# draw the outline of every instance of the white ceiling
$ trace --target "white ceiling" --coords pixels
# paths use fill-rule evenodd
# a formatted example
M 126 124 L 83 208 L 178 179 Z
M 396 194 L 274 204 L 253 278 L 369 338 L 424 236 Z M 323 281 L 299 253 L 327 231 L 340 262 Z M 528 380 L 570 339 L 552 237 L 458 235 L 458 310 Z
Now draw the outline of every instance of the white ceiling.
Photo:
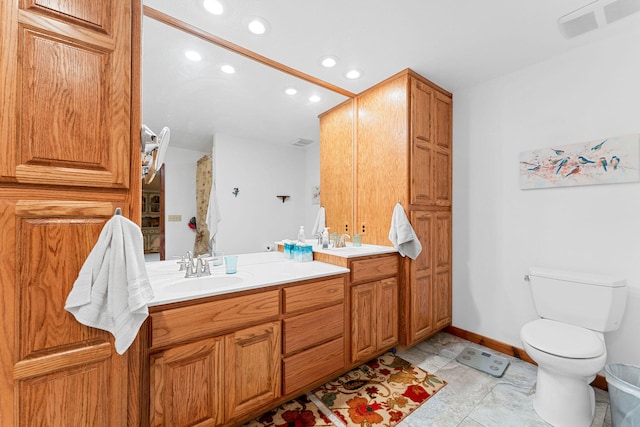
M 143 0 L 145 4 L 276 61 L 355 93 L 360 92 L 406 68 L 410 68 L 451 92 L 494 78 L 555 56 L 574 48 L 620 32 L 633 25 L 640 25 L 640 13 L 571 39 L 565 39 L 557 29 L 557 19 L 593 0 L 399 0 L 384 2 L 380 0 L 221 0 L 226 8 L 225 14 L 216 17 L 204 11 L 201 0 Z M 210 143 L 212 134 L 221 133 L 273 143 L 288 143 L 297 138 L 318 139 L 317 115 L 345 99 L 325 92 L 317 105 L 311 105 L 300 96 L 292 98 L 281 93 L 293 79 L 263 66 L 250 67 L 249 60 L 230 59 L 227 51 L 208 52 L 200 63 L 187 63 L 182 52 L 189 46 L 204 50 L 205 41 L 187 38 L 146 17 L 143 24 L 143 121 L 158 133 L 163 125 L 172 128 L 172 146 L 205 148 Z M 269 21 L 271 31 L 258 37 L 246 31 L 246 19 L 257 15 Z M 238 63 L 238 73 L 230 77 L 219 73 L 214 67 L 224 61 Z M 321 56 L 330 54 L 339 57 L 338 66 L 326 70 L 318 64 Z M 356 67 L 364 73 L 360 80 L 348 80 L 343 73 L 350 67 Z M 306 86 L 300 91 L 306 94 L 319 90 Z

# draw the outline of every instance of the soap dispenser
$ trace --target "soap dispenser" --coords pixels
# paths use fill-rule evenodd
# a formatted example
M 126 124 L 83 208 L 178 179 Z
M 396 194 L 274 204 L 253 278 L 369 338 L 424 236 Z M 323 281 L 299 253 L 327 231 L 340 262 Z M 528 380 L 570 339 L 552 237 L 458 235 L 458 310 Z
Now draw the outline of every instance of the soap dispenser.
M 304 245 L 306 244 L 305 237 L 304 226 L 299 226 L 298 237 L 298 243 L 302 245 Z
M 328 227 L 325 227 L 323 232 L 322 233 L 322 248 L 324 249 L 328 249 L 329 243 L 329 238 Z

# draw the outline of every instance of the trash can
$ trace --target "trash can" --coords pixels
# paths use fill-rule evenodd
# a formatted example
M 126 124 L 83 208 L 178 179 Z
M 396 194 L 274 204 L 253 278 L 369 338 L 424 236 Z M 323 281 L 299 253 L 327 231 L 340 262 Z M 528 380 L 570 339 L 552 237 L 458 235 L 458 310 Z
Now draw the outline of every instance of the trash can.
M 640 367 L 618 363 L 613 363 L 605 365 L 606 382 L 607 380 L 610 402 L 610 407 L 613 427 L 640 427 Z

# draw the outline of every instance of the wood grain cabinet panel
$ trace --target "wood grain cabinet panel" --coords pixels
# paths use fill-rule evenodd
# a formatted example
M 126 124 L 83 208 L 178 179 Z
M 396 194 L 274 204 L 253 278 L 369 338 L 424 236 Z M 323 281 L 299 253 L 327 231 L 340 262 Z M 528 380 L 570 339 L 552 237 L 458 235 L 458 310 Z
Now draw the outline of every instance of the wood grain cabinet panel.
M 277 317 L 279 313 L 279 290 L 274 290 L 259 293 L 207 302 L 200 304 L 154 312 L 151 313 L 151 348 L 155 349 L 165 346 L 190 340 L 222 333 L 254 323 Z
M 288 355 L 331 339 L 341 337 L 344 333 L 344 304 L 339 304 L 333 306 L 292 317 L 283 320 L 283 354 Z
M 224 385 L 224 337 L 206 339 L 192 343 L 174 347 L 151 357 L 150 368 L 151 399 L 150 418 L 150 425 L 154 427 L 167 426 L 212 426 L 221 424 L 225 420 L 224 396 L 226 392 Z
M 341 213 L 351 208 L 355 226 L 352 232 L 361 234 L 363 243 L 390 245 L 388 233 L 394 207 L 399 201 L 408 217 L 418 212 L 432 213 L 451 211 L 452 140 L 452 95 L 408 68 L 357 95 L 355 99 L 355 133 L 352 145 L 353 199 L 330 198 L 331 204 L 326 206 L 328 219 L 334 210 Z M 417 261 L 403 260 L 399 296 L 402 344 L 411 345 L 451 323 L 445 312 L 451 310 L 440 306 L 434 308 L 436 292 L 442 302 L 451 298 L 451 264 L 450 256 L 440 270 L 434 270 L 433 263 L 440 259 L 434 241 L 437 237 L 432 233 L 434 225 L 430 222 L 418 236 L 425 252 Z M 340 185 L 352 185 L 343 172 L 330 169 L 330 156 L 326 155 L 326 165 L 321 165 L 321 180 L 323 188 Z M 321 117 L 327 126 L 321 128 L 321 150 L 331 148 L 330 138 L 336 131 L 336 111 L 330 110 Z M 366 279 L 357 279 L 357 272 L 352 271 L 351 277 L 354 283 L 366 283 Z M 357 353 L 363 352 L 366 347 L 363 340 L 361 350 L 356 343 L 351 349 Z M 433 313 L 440 313 L 436 323 Z
M 337 339 L 315 347 L 287 358 L 283 359 L 283 379 L 284 377 L 283 391 L 285 394 L 294 393 L 310 386 L 321 378 L 326 377 L 343 369 L 344 365 L 344 338 Z
M 364 362 L 383 351 L 396 345 L 399 339 L 398 320 L 398 287 L 397 276 L 368 283 L 351 286 L 351 363 Z
M 289 314 L 301 311 L 310 310 L 316 308 L 341 302 L 344 300 L 344 278 L 335 278 L 302 285 L 283 288 L 283 295 L 284 305 L 283 309 L 284 313 Z
M 0 290 L 0 300 L 16 302 L 14 307 L 1 310 L 3 343 L 0 353 L 1 365 L 12 370 L 12 377 L 1 376 L 0 384 L 3 420 L 12 425 L 94 425 L 99 426 L 122 425 L 127 421 L 127 358 L 115 354 L 112 336 L 108 332 L 80 325 L 70 313 L 64 310 L 65 302 L 81 267 L 94 245 L 106 220 L 113 214 L 115 204 L 106 202 L 101 203 L 45 200 L 20 200 L 15 202 L 0 201 L 2 216 L 0 251 L 2 263 L 2 286 Z M 16 405 L 10 409 L 6 405 L 8 400 Z M 15 250 L 15 259 L 10 255 Z
M 281 361 L 280 357 L 281 341 L 280 321 L 247 328 L 226 336 L 226 362 L 225 366 L 226 386 L 227 391 L 226 395 L 227 419 L 232 419 L 250 414 L 260 408 L 279 397 L 281 389 Z
M 3 31 L 8 31 L 11 37 L 2 48 L 10 53 L 0 56 L 0 67 L 7 82 L 0 110 L 4 111 L 0 133 L 0 180 L 22 183 L 87 187 L 128 188 L 130 175 L 131 109 L 131 0 L 117 0 L 108 2 L 44 0 L 36 1 L 22 0 L 20 10 L 3 9 Z
M 321 198 L 321 204 L 325 209 L 326 214 L 325 223 L 332 231 L 349 234 L 354 233 L 352 201 L 354 197 L 353 173 L 354 163 L 353 159 L 354 115 L 355 100 L 350 100 L 319 116 L 320 124 L 320 168 L 327 173 L 322 173 L 320 178 Z
M 370 259 L 354 261 L 350 263 L 351 275 L 351 283 L 353 284 L 360 283 L 391 276 L 397 276 L 399 266 L 397 254 L 392 254 L 387 256 L 378 256 Z

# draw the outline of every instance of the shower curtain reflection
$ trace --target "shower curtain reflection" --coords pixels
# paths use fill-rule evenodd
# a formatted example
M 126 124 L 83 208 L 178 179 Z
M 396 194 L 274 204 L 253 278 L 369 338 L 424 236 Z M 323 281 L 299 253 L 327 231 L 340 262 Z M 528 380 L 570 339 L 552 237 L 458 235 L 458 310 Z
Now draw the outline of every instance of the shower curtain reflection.
M 209 231 L 206 222 L 212 183 L 212 161 L 211 156 L 206 155 L 198 160 L 196 172 L 196 233 L 194 245 L 194 255 L 203 255 L 209 253 L 208 242 L 209 244 Z

